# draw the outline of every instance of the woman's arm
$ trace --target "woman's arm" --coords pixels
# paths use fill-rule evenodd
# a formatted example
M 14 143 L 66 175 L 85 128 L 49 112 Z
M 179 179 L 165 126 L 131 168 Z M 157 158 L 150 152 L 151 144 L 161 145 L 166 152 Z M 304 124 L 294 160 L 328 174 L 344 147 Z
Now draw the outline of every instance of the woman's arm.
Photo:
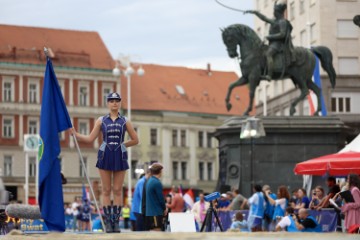
M 132 125 L 130 121 L 127 121 L 126 124 L 127 131 L 130 137 L 130 140 L 129 140 L 125 142 L 124 143 L 125 147 L 130 147 L 138 144 L 139 142 L 137 134 Z
M 82 142 L 88 143 L 92 143 L 98 136 L 100 132 L 101 128 L 101 119 L 98 119 L 95 123 L 95 125 L 90 134 L 88 135 L 84 135 L 77 132 L 73 128 L 71 131 L 72 135 L 73 133 L 77 139 L 78 140 Z

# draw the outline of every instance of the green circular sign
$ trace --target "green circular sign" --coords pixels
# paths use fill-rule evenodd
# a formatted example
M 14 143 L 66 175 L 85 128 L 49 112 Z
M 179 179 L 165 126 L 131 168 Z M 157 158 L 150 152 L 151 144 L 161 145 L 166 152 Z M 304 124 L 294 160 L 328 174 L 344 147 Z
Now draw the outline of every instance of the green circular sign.
M 44 144 L 42 139 L 43 138 L 39 137 L 38 142 L 39 145 L 38 150 L 38 159 L 41 160 L 43 155 L 44 148 Z

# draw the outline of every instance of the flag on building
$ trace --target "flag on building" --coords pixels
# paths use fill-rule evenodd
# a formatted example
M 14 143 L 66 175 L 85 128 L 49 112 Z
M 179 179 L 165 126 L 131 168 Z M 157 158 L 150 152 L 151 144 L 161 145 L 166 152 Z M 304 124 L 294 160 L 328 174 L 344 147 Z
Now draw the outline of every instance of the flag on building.
M 183 198 L 185 202 L 186 206 L 186 207 L 191 209 L 193 207 L 194 203 L 194 195 L 192 189 L 190 189 L 184 194 Z
M 310 115 L 313 115 L 315 112 L 318 106 L 317 102 L 318 103 L 316 95 L 311 91 L 309 95 L 308 94 L 308 99 L 309 105 Z M 316 85 L 321 89 L 322 89 L 321 83 L 320 72 L 320 67 L 319 60 L 315 55 L 316 59 L 316 63 L 313 75 L 313 80 Z M 325 102 L 322 93 L 321 94 L 321 105 L 322 109 L 321 114 L 323 116 L 327 116 L 327 112 Z
M 47 62 L 44 80 L 40 118 L 40 136 L 42 140 L 42 151 L 39 164 L 39 202 L 41 213 L 41 215 L 50 231 L 65 231 L 65 220 L 63 204 L 63 197 L 61 173 L 60 162 L 58 158 L 61 148 L 60 149 L 59 133 L 72 127 L 69 115 L 53 68 L 51 60 L 47 57 Z

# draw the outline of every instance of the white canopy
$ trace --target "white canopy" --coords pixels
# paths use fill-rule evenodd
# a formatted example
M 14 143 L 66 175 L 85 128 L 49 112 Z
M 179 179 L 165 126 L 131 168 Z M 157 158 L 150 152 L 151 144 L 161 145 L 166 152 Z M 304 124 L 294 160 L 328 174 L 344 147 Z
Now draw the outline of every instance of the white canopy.
M 338 152 L 340 153 L 352 151 L 355 152 L 360 152 L 360 133 L 355 139 L 348 144 L 341 150 Z

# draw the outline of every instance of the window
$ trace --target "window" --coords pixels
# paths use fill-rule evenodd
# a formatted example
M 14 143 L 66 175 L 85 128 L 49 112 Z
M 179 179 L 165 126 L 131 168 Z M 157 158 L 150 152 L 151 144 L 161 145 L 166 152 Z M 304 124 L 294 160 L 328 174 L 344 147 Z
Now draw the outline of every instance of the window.
M 351 112 L 351 98 L 349 97 L 332 97 L 331 100 L 331 108 L 332 112 L 343 113 L 347 113 Z
M 12 82 L 4 82 L 3 85 L 3 101 L 6 102 L 12 102 L 13 100 L 12 98 L 13 86 Z
M 60 170 L 63 171 L 62 158 L 61 156 L 58 156 L 58 158 L 60 166 Z
M 80 177 L 85 177 L 85 171 L 87 171 L 87 158 L 85 157 L 83 157 L 85 167 L 84 169 L 81 161 L 81 159 L 79 159 L 79 165 L 80 167 L 79 166 L 80 171 L 79 173 Z
M 173 180 L 178 180 L 178 162 L 173 162 L 172 164 L 173 176 Z
M 290 20 L 294 20 L 295 16 L 295 2 L 291 2 L 290 5 L 289 14 L 290 16 Z
M 210 133 L 207 133 L 207 148 L 212 148 L 212 137 Z
M 358 38 L 358 28 L 353 22 L 353 20 L 337 20 L 337 37 L 342 38 Z
M 107 104 L 107 96 L 112 92 L 110 87 L 104 87 L 103 90 L 103 106 L 106 106 Z
M 12 156 L 8 155 L 5 155 L 4 158 L 4 176 L 12 176 Z
M 88 88 L 84 86 L 82 86 L 78 89 L 80 90 L 79 99 L 79 105 L 82 106 L 87 106 L 88 104 Z
M 37 98 L 38 94 L 38 89 L 37 84 L 33 83 L 30 83 L 29 86 L 29 103 L 36 103 L 38 102 Z
M 174 129 L 172 131 L 172 146 L 178 146 L 178 131 Z
M 29 157 L 29 176 L 31 177 L 35 177 L 36 175 L 36 157 Z
M 88 133 L 88 123 L 86 122 L 79 122 L 79 133 L 82 134 L 87 135 Z
M 181 162 L 181 178 L 182 180 L 186 180 L 187 178 L 187 162 Z
M 205 179 L 204 176 L 204 163 L 203 162 L 199 162 L 199 180 L 204 180 Z
M 299 13 L 302 14 L 305 12 L 305 0 L 300 0 L 299 7 Z
M 38 124 L 36 120 L 30 120 L 29 122 L 28 129 L 28 133 L 31 134 L 37 134 L 38 132 L 37 133 L 38 126 L 37 126 Z
M 359 61 L 357 57 L 340 57 L 338 58 L 339 70 L 339 74 L 348 75 L 358 75 L 359 73 Z
M 203 147 L 204 137 L 204 132 L 200 131 L 198 133 L 198 145 L 201 149 Z
M 212 176 L 213 174 L 213 165 L 210 161 L 209 163 L 208 161 L 207 166 L 208 180 L 213 180 Z
M 14 137 L 13 130 L 14 126 L 13 125 L 13 119 L 11 118 L 3 118 L 3 137 L 6 138 L 12 138 Z
M 181 135 L 180 133 L 181 137 L 181 147 L 186 147 L 186 130 L 181 130 Z
M 138 164 L 138 160 L 131 160 L 131 171 L 132 179 L 137 179 L 137 173 L 136 175 L 135 169 L 137 169 Z
M 315 23 L 312 23 L 310 26 L 310 39 L 312 43 L 316 40 L 315 35 L 316 31 L 315 30 Z
M 151 129 L 150 132 L 150 145 L 152 146 L 156 146 L 157 144 L 157 129 Z
M 304 47 L 307 47 L 308 46 L 308 42 L 306 32 L 306 30 L 302 30 L 300 33 L 300 45 Z

